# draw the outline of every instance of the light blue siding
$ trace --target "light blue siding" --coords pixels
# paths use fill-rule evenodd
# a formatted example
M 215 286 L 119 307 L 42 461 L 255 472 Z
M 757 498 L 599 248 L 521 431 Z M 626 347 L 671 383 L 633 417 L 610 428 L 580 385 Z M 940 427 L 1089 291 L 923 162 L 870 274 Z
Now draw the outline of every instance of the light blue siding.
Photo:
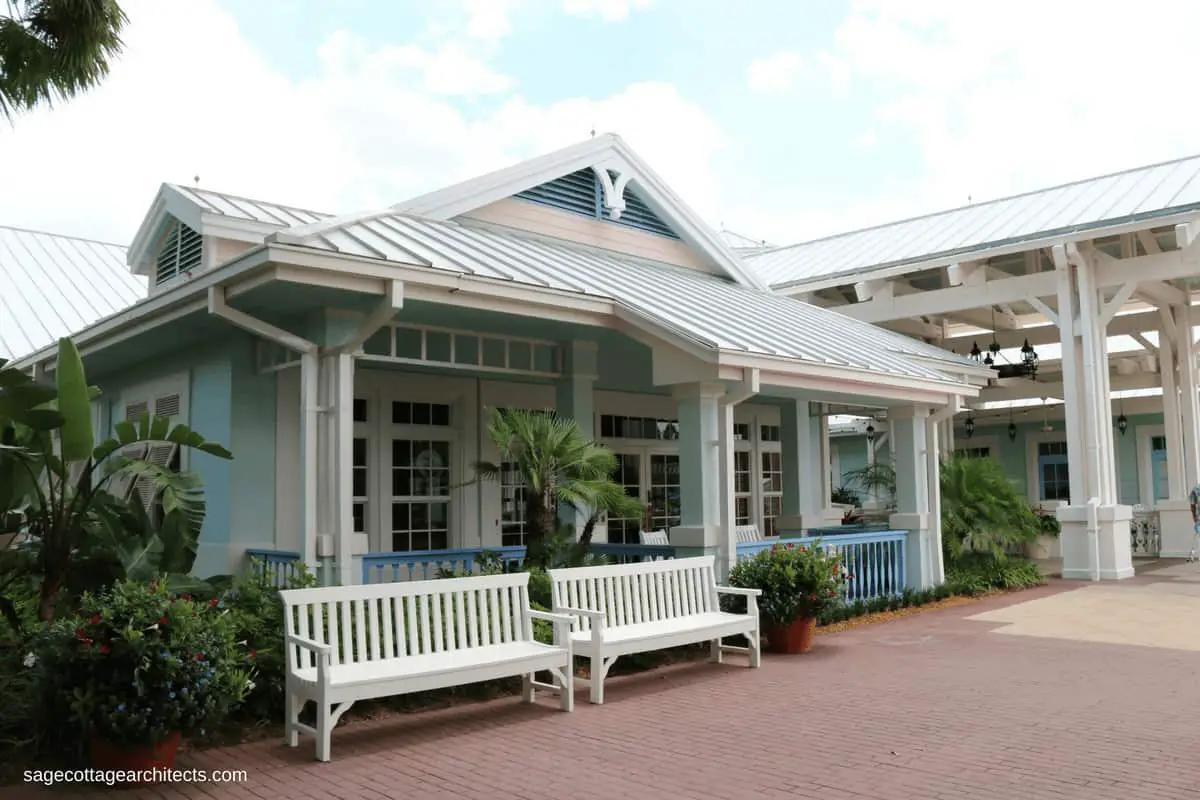
M 198 474 L 204 485 L 207 503 L 206 515 L 193 572 L 202 577 L 230 572 L 230 497 L 232 462 L 198 452 L 190 455 L 190 469 Z M 231 355 L 227 350 L 213 352 L 194 365 L 191 371 L 190 398 L 191 426 L 209 440 L 225 443 L 238 459 L 240 448 L 233 438 L 232 415 L 233 380 Z

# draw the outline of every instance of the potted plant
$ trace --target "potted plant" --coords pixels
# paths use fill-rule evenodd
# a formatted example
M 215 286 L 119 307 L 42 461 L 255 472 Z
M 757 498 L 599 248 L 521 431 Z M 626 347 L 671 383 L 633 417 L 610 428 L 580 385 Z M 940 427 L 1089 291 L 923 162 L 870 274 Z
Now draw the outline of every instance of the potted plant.
M 83 594 L 77 615 L 57 621 L 38 640 L 26 663 L 41 670 L 49 719 L 72 719 L 90 750 L 92 765 L 98 769 L 144 770 L 170 768 L 181 740 L 221 721 L 252 689 L 249 657 L 234 640 L 234 621 L 216 598 L 205 602 L 170 595 L 165 580 L 147 581 L 124 580 L 97 595 Z
M 839 601 L 844 595 L 846 582 L 851 578 L 844 566 L 841 556 L 818 541 L 810 544 L 782 543 L 760 551 L 751 558 L 741 561 L 730 571 L 729 584 L 736 587 L 760 589 L 762 593 L 758 600 L 761 617 L 771 652 L 792 654 L 807 652 L 811 647 L 817 617 L 826 606 Z

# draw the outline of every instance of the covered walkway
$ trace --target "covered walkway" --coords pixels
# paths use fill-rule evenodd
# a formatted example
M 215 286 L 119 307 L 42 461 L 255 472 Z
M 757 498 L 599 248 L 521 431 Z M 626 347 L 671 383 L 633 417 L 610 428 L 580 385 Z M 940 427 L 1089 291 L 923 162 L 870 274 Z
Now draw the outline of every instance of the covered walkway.
M 1192 798 L 1200 789 L 1200 749 L 1196 745 L 1196 708 L 1200 707 L 1200 645 L 1169 636 L 1134 646 L 1118 634 L 1136 628 L 1136 614 L 1180 614 L 1192 620 L 1200 607 L 1200 566 L 1180 565 L 1104 586 L 1057 582 L 1043 589 L 954 606 L 891 622 L 823 635 L 809 656 L 765 658 L 762 670 L 748 671 L 738 665 L 685 664 L 612 681 L 606 706 L 579 705 L 574 715 L 555 714 L 549 706 L 526 707 L 514 699 L 360 722 L 338 730 L 334 762 L 315 764 L 309 747 L 290 751 L 275 740 L 188 756 L 183 766 L 249 770 L 248 782 L 237 786 L 163 786 L 139 792 L 97 793 L 96 797 L 199 798 L 423 798 L 506 800 L 567 797 L 790 798 L 905 800 L 946 797 L 954 800 Z M 1098 617 L 1081 634 L 1073 625 L 1099 608 L 1116 615 L 1108 629 Z M 26 787 L 13 787 L 0 798 L 30 797 Z

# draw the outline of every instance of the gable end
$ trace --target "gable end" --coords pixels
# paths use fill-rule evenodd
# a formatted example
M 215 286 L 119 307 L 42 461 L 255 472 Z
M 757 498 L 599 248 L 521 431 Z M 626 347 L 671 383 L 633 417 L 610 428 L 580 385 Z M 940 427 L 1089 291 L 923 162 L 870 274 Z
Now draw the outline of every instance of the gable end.
M 605 213 L 603 186 L 596 172 L 589 167 L 518 193 L 513 198 L 531 202 L 613 224 L 646 232 L 673 239 L 681 238 L 633 192 L 625 191 L 624 208 L 617 218 Z M 617 182 L 617 176 L 610 171 L 610 181 Z

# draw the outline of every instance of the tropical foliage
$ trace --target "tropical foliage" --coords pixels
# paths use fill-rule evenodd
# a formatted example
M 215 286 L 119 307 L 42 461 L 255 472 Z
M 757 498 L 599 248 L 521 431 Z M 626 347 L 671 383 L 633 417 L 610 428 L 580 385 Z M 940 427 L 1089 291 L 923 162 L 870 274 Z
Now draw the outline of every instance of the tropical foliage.
M 551 413 L 514 409 L 493 409 L 488 417 L 487 434 L 500 455 L 500 463 L 481 462 L 476 465 L 477 478 L 499 480 L 504 463 L 514 465 L 522 478 L 528 560 L 534 565 L 544 567 L 552 560 L 548 546 L 555 542 L 560 510 L 565 506 L 586 520 L 577 547 L 580 552 L 586 552 L 596 525 L 606 514 L 625 518 L 642 516 L 642 503 L 626 495 L 623 487 L 611 480 L 618 463 L 610 451 L 583 435 L 575 421 Z
M 120 35 L 128 19 L 115 0 L 6 0 L 7 15 L 0 15 L 0 116 L 10 119 L 17 113 L 29 110 L 40 104 L 70 98 L 97 85 L 108 73 L 111 60 L 119 54 L 123 46 Z
M 203 492 L 196 476 L 148 461 L 125 458 L 121 451 L 130 445 L 165 442 L 227 460 L 233 456 L 222 446 L 208 441 L 185 425 L 171 426 L 167 419 L 144 417 L 136 424 L 126 420 L 115 425 L 114 436 L 96 445 L 90 403 L 100 392 L 88 385 L 78 351 L 69 339 L 60 341 L 54 387 L 38 383 L 24 373 L 0 364 L 0 515 L 12 533 L 0 541 L 0 612 L 13 626 L 19 622 L 5 588 L 35 572 L 40 582 L 38 616 L 45 623 L 53 619 L 60 592 L 73 588 L 72 579 L 101 573 L 72 570 L 75 560 L 107 565 L 112 577 L 141 577 L 190 569 L 205 511 Z M 162 519 L 151 522 L 143 508 L 106 491 L 119 476 L 148 485 L 162 503 Z
M 1009 548 L 1034 541 L 1041 530 L 1041 524 L 1030 505 L 1004 473 L 999 463 L 993 459 L 955 456 L 942 463 L 940 476 L 943 547 L 948 558 L 954 560 L 972 552 L 987 552 L 1001 559 Z

